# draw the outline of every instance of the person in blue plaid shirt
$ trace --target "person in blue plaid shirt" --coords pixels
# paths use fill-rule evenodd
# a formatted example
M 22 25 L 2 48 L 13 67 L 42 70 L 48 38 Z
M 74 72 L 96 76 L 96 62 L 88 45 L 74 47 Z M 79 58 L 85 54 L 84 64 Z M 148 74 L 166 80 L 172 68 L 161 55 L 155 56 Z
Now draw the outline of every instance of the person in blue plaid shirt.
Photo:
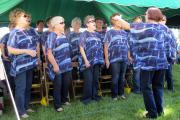
M 79 52 L 79 40 L 81 32 L 80 31 L 81 26 L 81 22 L 80 18 L 77 18 L 77 17 L 73 19 L 71 23 L 72 29 L 73 27 L 73 31 L 68 34 L 67 37 L 71 45 L 71 57 L 73 62 L 78 62 Z
M 103 30 L 104 20 L 101 18 L 96 18 L 95 23 L 96 21 L 96 33 L 97 31 L 100 35 L 100 39 L 101 39 L 103 45 L 103 41 L 106 33 L 106 30 Z
M 169 35 L 170 35 L 172 36 L 168 38 L 173 38 L 170 40 L 171 46 L 171 51 L 167 51 L 167 58 L 169 65 L 167 70 L 166 68 L 165 77 L 165 81 L 167 81 L 167 89 L 170 91 L 174 92 L 174 87 L 173 78 L 172 71 L 173 65 L 175 61 L 176 57 L 176 52 L 175 52 L 177 47 L 176 42 L 175 36 L 174 35 L 172 31 L 170 29 L 169 31 Z M 161 20 L 160 23 L 164 25 L 166 24 L 166 16 L 163 16 L 162 22 Z M 171 52 L 170 55 L 171 53 L 171 57 L 168 57 L 169 52 Z M 167 44 L 166 44 L 167 46 L 169 45 Z
M 21 9 L 16 9 L 10 12 L 10 20 L 15 26 L 15 28 L 10 32 L 9 39 L 7 43 L 9 55 L 9 57 L 11 61 L 11 69 L 10 74 L 15 77 L 15 99 L 17 107 L 19 113 L 22 118 L 25 118 L 30 117 L 27 114 L 28 111 L 32 111 L 32 110 L 28 108 L 29 102 L 30 101 L 31 87 L 33 75 L 33 68 L 37 66 L 38 62 L 36 48 L 37 50 L 37 44 L 38 42 L 36 38 L 35 40 L 33 35 L 32 37 L 27 28 L 29 27 L 30 21 L 29 15 L 23 10 Z
M 145 15 L 146 23 L 133 24 L 132 23 L 130 33 L 131 31 L 129 43 L 131 52 L 132 52 L 133 57 L 133 61 L 135 65 L 134 68 L 136 69 L 140 68 L 141 72 L 140 71 L 141 88 L 143 95 L 145 107 L 147 111 L 146 116 L 148 118 L 157 118 L 157 116 L 161 116 L 164 112 L 163 105 L 163 97 L 164 77 L 165 71 L 168 67 L 168 62 L 167 57 L 173 59 L 173 50 L 170 41 L 172 39 L 170 33 L 169 35 L 169 30 L 166 26 L 159 24 L 163 17 L 162 12 L 157 8 L 152 7 L 147 10 Z
M 69 105 L 68 97 L 69 85 L 71 81 L 72 77 L 71 74 L 72 66 L 70 54 L 70 45 L 68 41 L 68 40 L 64 34 L 64 26 L 65 26 L 64 22 L 64 18 L 60 16 L 56 16 L 51 19 L 50 23 L 52 26 L 52 32 L 49 34 L 48 39 L 46 43 L 46 50 L 48 61 L 48 74 L 50 78 L 53 82 L 54 88 L 54 106 L 57 112 L 59 112 L 63 111 L 62 104 L 63 103 L 67 105 Z
M 83 32 L 80 36 L 79 44 L 80 48 L 81 58 L 82 58 L 82 62 L 80 66 L 81 71 L 83 72 L 84 82 L 83 94 L 82 101 L 84 104 L 88 104 L 90 101 L 94 99 L 94 100 L 98 101 L 100 100 L 100 96 L 98 96 L 98 87 L 99 73 L 100 65 L 103 64 L 104 64 L 104 60 L 102 44 L 99 34 L 96 32 L 95 31 L 96 27 L 95 20 L 94 16 L 90 15 L 89 15 L 84 18 L 84 23 L 87 27 L 87 30 Z
M 118 96 L 123 99 L 125 99 L 124 91 L 124 87 L 125 75 L 128 62 L 128 33 L 124 30 L 121 22 L 121 15 L 118 13 L 111 15 L 110 19 L 113 26 L 113 29 L 107 31 L 104 39 L 104 46 L 105 60 L 107 68 L 110 66 L 112 77 L 112 86 L 111 88 L 113 101 L 118 99 Z
M 48 38 L 48 35 L 50 34 L 51 31 L 52 31 L 52 27 L 50 23 L 50 21 L 52 19 L 52 17 L 47 18 L 46 22 L 48 27 L 48 30 L 47 31 L 45 31 L 41 34 L 41 36 L 40 36 L 40 44 L 42 45 L 40 46 L 42 48 L 42 51 L 43 51 L 43 55 L 41 54 L 42 56 L 41 57 L 45 57 L 46 56 L 46 52 L 45 52 L 45 45 Z M 43 59 L 43 61 L 46 61 L 46 58 L 42 58 Z M 44 56 L 43 55 L 44 55 Z
M 9 82 L 14 96 L 15 90 L 15 86 L 14 79 L 10 74 L 11 62 L 8 56 L 7 44 L 9 37 L 9 33 L 6 34 L 1 38 L 0 43 L 2 46 L 1 51 L 2 49 L 2 56 L 4 65 L 7 75 Z M 14 28 L 14 24 L 10 23 L 9 25 L 9 29 L 10 31 Z

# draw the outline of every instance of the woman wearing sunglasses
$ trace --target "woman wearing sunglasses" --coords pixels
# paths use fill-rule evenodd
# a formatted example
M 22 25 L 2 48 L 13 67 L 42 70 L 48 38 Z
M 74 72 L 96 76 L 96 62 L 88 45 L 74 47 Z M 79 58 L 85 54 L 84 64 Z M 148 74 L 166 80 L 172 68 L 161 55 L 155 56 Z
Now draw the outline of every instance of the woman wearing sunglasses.
M 46 48 L 48 63 L 48 74 L 50 78 L 53 82 L 54 88 L 53 92 L 54 94 L 54 106 L 57 112 L 59 112 L 63 111 L 62 104 L 62 103 L 66 105 L 70 105 L 68 98 L 69 85 L 72 78 L 71 73 L 72 67 L 70 53 L 70 45 L 68 41 L 68 40 L 64 34 L 64 26 L 65 26 L 64 22 L 64 18 L 60 16 L 56 16 L 51 19 L 50 23 L 52 27 L 52 31 L 48 36 L 48 38 L 46 44 Z
M 7 43 L 10 58 L 12 62 L 11 63 L 11 68 L 10 73 L 14 78 L 15 76 L 15 99 L 17 107 L 19 113 L 22 118 L 26 118 L 28 117 L 27 112 L 29 111 L 28 107 L 30 99 L 32 79 L 33 77 L 32 72 L 33 74 L 33 69 L 36 65 L 37 66 L 38 61 L 36 53 L 37 46 L 37 42 L 34 38 L 33 40 L 32 37 L 28 32 L 27 29 L 29 25 L 29 18 L 25 11 L 21 9 L 16 9 L 12 11 L 9 16 L 10 20 L 10 22 L 14 24 L 15 26 L 15 28 L 10 32 L 9 39 Z
M 95 33 L 96 27 L 95 20 L 94 16 L 90 15 L 86 17 L 85 16 L 84 23 L 88 29 L 81 34 L 79 43 L 80 51 L 82 58 L 82 63 L 80 67 L 81 71 L 83 72 L 84 82 L 83 94 L 82 101 L 85 104 L 89 103 L 92 100 L 100 101 L 100 96 L 98 96 L 98 87 L 99 73 L 100 65 L 103 64 L 104 64 L 104 60 L 102 44 L 101 41 L 100 36 L 96 31 Z

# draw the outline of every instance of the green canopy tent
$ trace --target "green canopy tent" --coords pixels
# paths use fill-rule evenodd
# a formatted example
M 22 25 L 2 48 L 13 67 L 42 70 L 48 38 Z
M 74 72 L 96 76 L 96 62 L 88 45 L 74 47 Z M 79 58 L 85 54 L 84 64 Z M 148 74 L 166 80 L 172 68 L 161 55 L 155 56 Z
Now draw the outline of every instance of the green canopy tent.
M 173 0 L 175 1 L 169 0 L 37 0 L 1 0 L 0 5 L 0 21 L 8 23 L 8 16 L 10 11 L 15 8 L 21 8 L 31 13 L 32 17 L 32 23 L 34 23 L 38 20 L 40 19 L 44 19 L 44 20 L 50 16 L 54 16 L 59 15 L 64 17 L 66 21 L 67 22 L 65 23 L 70 25 L 71 21 L 74 17 L 79 17 L 82 19 L 87 15 L 92 14 L 96 16 L 97 17 L 101 17 L 108 21 L 110 16 L 114 13 L 118 12 L 122 14 L 123 18 L 127 20 L 132 20 L 135 16 L 139 16 L 144 14 L 148 7 L 152 6 L 156 6 L 161 8 L 165 15 L 169 18 L 173 17 L 174 16 L 180 15 L 180 0 Z
M 23 1 L 21 0 L 1 0 L 0 3 L 0 14 L 4 13 L 5 12 L 15 6 L 21 2 Z

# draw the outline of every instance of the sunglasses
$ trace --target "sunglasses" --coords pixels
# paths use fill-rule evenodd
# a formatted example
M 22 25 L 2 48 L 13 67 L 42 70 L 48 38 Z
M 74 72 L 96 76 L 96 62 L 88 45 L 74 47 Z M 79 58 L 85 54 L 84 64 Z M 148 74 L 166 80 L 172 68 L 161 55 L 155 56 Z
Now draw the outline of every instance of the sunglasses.
M 58 24 L 65 24 L 65 22 L 61 22 Z
M 96 21 L 94 20 L 90 20 L 92 21 L 88 21 L 88 23 L 94 23 Z
M 25 18 L 26 18 L 30 17 L 27 15 L 22 16 Z

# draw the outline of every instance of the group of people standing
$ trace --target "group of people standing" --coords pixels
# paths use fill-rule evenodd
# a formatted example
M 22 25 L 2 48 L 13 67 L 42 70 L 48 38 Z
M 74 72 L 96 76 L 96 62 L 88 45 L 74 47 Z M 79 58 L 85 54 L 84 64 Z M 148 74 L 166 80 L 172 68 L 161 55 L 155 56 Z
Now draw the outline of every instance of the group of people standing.
M 174 61 L 175 59 L 175 40 L 169 28 L 161 23 L 163 20 L 163 13 L 157 8 L 152 7 L 147 10 L 145 16 L 145 22 L 134 23 L 130 24 L 121 18 L 121 14 L 117 13 L 112 15 L 110 18 L 112 29 L 108 31 L 104 31 L 100 26 L 104 23 L 102 19 L 97 19 L 92 15 L 85 16 L 84 24 L 87 28 L 84 32 L 80 33 L 81 21 L 79 18 L 74 18 L 71 25 L 73 29 L 73 31 L 67 34 L 64 33 L 65 21 L 63 17 L 59 16 L 52 17 L 48 21 L 48 31 L 42 32 L 38 32 L 30 26 L 31 16 L 26 12 L 21 9 L 15 9 L 10 14 L 10 21 L 14 28 L 10 32 L 6 40 L 8 52 L 8 58 L 11 68 L 9 72 L 11 76 L 13 76 L 15 84 L 15 99 L 19 114 L 23 118 L 27 118 L 28 116 L 27 112 L 34 111 L 28 107 L 30 101 L 30 97 L 32 81 L 32 71 L 37 65 L 41 63 L 40 50 L 41 47 L 44 55 L 44 58 L 48 66 L 47 73 L 53 82 L 54 90 L 54 105 L 57 112 L 63 111 L 62 104 L 69 105 L 68 96 L 69 85 L 72 79 L 72 62 L 79 62 L 79 68 L 83 75 L 84 84 L 83 95 L 81 101 L 85 104 L 87 104 L 93 100 L 98 101 L 102 99 L 98 94 L 98 89 L 99 73 L 102 65 L 105 65 L 108 70 L 109 68 L 112 76 L 112 100 L 124 99 L 126 98 L 124 94 L 124 85 L 126 69 L 128 64 L 132 63 L 135 70 L 140 70 L 139 76 L 141 84 L 141 91 L 143 95 L 146 110 L 148 111 L 145 117 L 152 118 L 156 118 L 163 113 L 163 86 L 164 88 L 163 77 L 167 68 L 168 70 L 169 60 Z

